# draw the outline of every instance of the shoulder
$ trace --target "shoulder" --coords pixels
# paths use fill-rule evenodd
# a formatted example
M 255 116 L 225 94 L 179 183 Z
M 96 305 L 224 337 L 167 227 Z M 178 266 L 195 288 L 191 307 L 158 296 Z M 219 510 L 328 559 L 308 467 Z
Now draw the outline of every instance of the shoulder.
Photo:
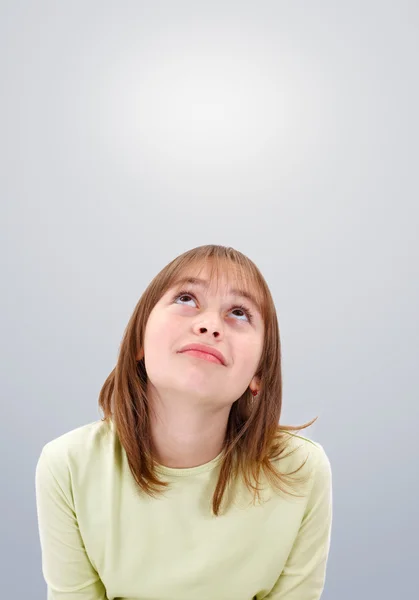
M 287 431 L 282 434 L 286 443 L 287 447 L 299 454 L 308 456 L 312 463 L 322 462 L 327 461 L 328 463 L 329 459 L 324 446 L 311 438 Z
M 58 478 L 62 477 L 66 479 L 71 476 L 71 473 L 80 469 L 80 466 L 97 461 L 99 457 L 106 453 L 108 449 L 112 448 L 115 440 L 115 433 L 113 425 L 102 420 L 98 420 L 87 424 L 67 432 L 48 442 L 43 446 L 37 464 L 37 472 L 48 469 L 54 476 Z
M 278 469 L 283 473 L 293 472 L 298 469 L 300 469 L 296 475 L 304 477 L 310 482 L 310 487 L 314 486 L 315 482 L 329 482 L 331 478 L 331 463 L 328 455 L 323 445 L 317 441 L 302 435 L 287 431 L 282 431 L 280 439 L 283 450 L 280 456 L 274 460 Z

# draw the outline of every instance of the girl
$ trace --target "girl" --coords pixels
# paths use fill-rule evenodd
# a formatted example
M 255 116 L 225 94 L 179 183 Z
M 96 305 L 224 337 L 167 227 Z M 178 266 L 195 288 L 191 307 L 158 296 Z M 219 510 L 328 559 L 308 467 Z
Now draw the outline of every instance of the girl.
M 312 424 L 316 419 L 300 427 L 279 425 L 282 397 L 280 337 L 274 303 L 263 276 L 251 260 L 232 248 L 208 244 L 191 250 L 174 259 L 154 278 L 137 304 L 123 337 L 117 364 L 105 382 L 98 399 L 104 418 L 62 435 L 44 446 L 36 467 L 36 494 L 43 573 L 51 600 L 318 600 L 323 590 L 330 542 L 332 515 L 331 466 L 322 445 L 294 433 Z

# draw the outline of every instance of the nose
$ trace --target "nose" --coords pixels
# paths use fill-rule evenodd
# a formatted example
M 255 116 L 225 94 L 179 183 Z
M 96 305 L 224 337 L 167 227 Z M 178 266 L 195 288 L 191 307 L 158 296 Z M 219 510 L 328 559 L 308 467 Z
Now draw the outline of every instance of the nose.
M 209 332 L 207 331 L 209 330 L 205 327 L 199 327 L 199 333 L 202 334 Z M 218 338 L 220 336 L 220 332 L 215 330 L 215 331 L 212 332 L 212 335 L 216 338 Z
M 199 335 L 208 334 L 208 333 L 215 338 L 218 338 L 223 335 L 223 327 L 220 319 L 215 317 L 210 317 L 210 314 L 206 318 L 202 318 L 194 324 L 194 332 Z

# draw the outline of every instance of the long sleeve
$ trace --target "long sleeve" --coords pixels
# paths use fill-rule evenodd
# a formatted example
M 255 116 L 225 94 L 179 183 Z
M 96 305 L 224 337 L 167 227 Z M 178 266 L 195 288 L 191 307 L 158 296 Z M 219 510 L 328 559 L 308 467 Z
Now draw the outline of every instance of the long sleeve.
M 57 460 L 50 460 L 47 450 L 44 446 L 36 467 L 35 483 L 38 524 L 42 555 L 42 569 L 44 578 L 47 584 L 48 600 L 107 600 L 105 588 L 87 555 L 79 529 L 72 499 L 70 476 L 65 474 L 68 470 L 64 462 L 56 467 Z
M 295 542 L 282 572 L 274 587 L 265 599 L 270 600 L 319 600 L 324 588 L 326 573 L 326 568 L 330 546 L 332 522 L 332 476 L 330 462 L 321 445 L 316 443 L 320 450 L 317 454 L 317 464 L 313 475 L 314 480 L 304 516 Z

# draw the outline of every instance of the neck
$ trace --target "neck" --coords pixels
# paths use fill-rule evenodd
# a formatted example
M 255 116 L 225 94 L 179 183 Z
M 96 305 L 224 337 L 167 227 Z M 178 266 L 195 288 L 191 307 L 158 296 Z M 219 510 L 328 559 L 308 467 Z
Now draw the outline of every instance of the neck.
M 159 464 L 173 468 L 190 468 L 202 465 L 214 459 L 222 450 L 231 406 L 225 406 L 216 408 L 186 399 L 173 398 L 173 394 L 170 399 L 159 398 L 152 403 L 153 409 L 150 416 L 151 432 L 156 458 Z

